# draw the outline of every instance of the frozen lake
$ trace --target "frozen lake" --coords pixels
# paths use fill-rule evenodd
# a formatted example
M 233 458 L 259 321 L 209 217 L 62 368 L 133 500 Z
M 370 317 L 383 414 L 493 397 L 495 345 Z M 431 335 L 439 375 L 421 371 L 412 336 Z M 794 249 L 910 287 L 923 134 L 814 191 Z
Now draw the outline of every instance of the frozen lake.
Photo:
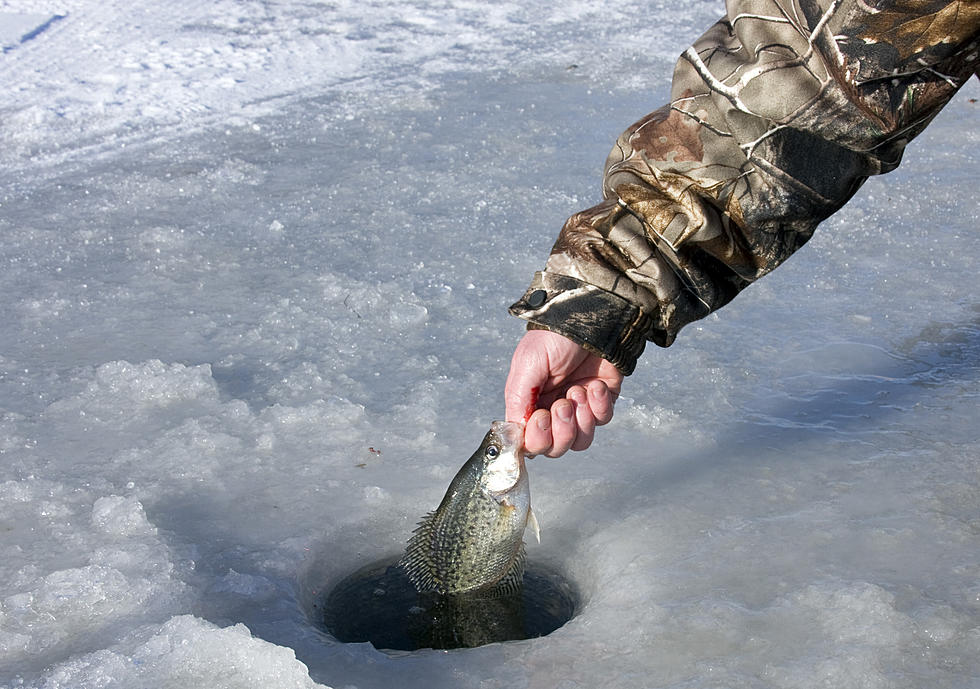
M 686 328 L 670 350 L 650 346 L 592 450 L 530 462 L 532 497 L 543 535 L 528 557 L 562 570 L 583 597 L 578 616 L 549 637 L 464 650 L 391 654 L 334 641 L 310 623 L 314 597 L 356 568 L 397 552 L 503 409 L 503 377 L 524 324 L 505 312 L 543 262 L 564 218 L 598 200 L 601 164 L 621 129 L 665 100 L 673 58 L 722 11 L 720 3 L 470 3 L 268 4 L 226 1 L 145 7 L 77 0 L 60 7 L 26 0 L 1 4 L 0 233 L 0 687 L 373 687 L 980 688 L 980 300 L 977 296 L 980 81 L 969 83 L 890 175 L 873 180 L 791 260 L 710 319 Z M 629 19 L 656 15 L 623 41 Z

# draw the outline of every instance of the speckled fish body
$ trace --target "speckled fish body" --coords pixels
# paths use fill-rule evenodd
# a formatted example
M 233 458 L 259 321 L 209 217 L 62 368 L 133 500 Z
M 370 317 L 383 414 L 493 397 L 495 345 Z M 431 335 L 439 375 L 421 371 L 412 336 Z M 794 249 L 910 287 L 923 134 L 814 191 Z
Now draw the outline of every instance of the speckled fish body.
M 537 531 L 530 505 L 530 494 L 523 443 L 523 427 L 519 424 L 497 421 L 492 424 L 480 447 L 456 474 L 438 508 L 423 519 L 409 541 L 400 563 L 419 592 L 432 591 L 442 594 L 458 594 L 477 591 L 507 592 L 520 587 L 524 570 L 524 529 L 530 523 Z

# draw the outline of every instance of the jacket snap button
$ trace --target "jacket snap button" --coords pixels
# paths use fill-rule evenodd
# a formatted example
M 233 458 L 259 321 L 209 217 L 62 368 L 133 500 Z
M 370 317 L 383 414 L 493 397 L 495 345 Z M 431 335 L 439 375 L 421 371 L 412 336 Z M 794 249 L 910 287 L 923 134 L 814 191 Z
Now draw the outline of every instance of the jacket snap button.
M 532 308 L 537 308 L 543 305 L 547 299 L 547 293 L 543 290 L 534 290 L 528 298 L 528 305 Z

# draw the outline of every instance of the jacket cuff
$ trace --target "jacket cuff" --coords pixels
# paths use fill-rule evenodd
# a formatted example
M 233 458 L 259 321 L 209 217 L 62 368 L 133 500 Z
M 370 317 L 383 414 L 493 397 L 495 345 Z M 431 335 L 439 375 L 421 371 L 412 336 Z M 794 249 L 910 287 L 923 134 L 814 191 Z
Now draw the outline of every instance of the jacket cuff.
M 562 335 L 609 361 L 626 376 L 632 373 L 648 338 L 662 346 L 668 346 L 674 338 L 668 333 L 655 331 L 653 327 L 654 320 L 635 305 L 618 295 L 572 277 L 548 272 L 537 272 L 524 296 L 509 308 L 510 313 L 529 322 L 529 329 L 545 329 Z

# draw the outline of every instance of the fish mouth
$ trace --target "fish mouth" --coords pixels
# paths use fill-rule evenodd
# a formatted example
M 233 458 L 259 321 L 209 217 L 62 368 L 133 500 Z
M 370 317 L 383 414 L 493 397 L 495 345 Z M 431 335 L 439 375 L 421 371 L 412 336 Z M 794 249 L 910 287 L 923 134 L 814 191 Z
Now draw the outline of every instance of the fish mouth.
M 491 434 L 499 445 L 500 454 L 486 465 L 481 481 L 483 488 L 498 501 L 517 486 L 525 475 L 525 452 L 523 444 L 523 436 L 524 424 L 500 421 L 494 421 L 491 425 Z
M 491 425 L 492 432 L 500 438 L 501 442 L 506 449 L 514 452 L 519 458 L 523 459 L 525 452 L 523 444 L 523 440 L 524 424 L 515 422 L 499 421 L 494 421 Z

